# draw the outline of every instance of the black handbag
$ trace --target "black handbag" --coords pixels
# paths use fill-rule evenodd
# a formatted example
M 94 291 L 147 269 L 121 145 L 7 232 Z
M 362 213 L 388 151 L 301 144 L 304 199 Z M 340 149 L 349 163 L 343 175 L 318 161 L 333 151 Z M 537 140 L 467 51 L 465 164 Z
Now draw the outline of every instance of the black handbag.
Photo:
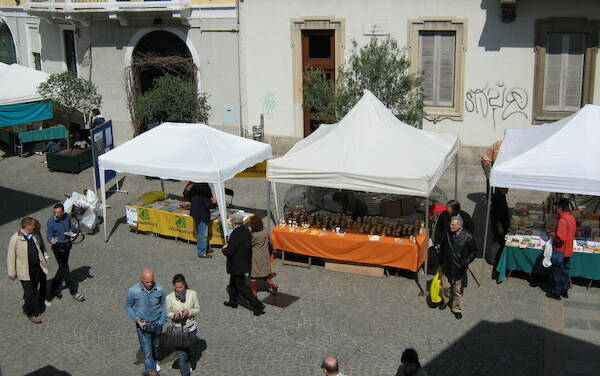
M 173 321 L 168 325 L 164 334 L 164 340 L 165 344 L 169 347 L 178 348 L 188 348 L 192 346 L 192 341 L 190 337 L 188 329 L 185 326 L 185 319 L 183 322 L 179 322 Z

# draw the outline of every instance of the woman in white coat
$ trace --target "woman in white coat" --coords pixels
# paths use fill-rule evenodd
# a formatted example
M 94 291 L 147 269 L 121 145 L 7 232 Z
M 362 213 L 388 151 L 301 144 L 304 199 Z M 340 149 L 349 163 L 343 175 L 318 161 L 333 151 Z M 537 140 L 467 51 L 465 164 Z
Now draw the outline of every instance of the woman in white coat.
M 191 351 L 196 341 L 197 326 L 196 317 L 199 312 L 199 304 L 197 294 L 194 290 L 189 290 L 184 276 L 181 274 L 176 274 L 173 278 L 173 285 L 175 291 L 168 295 L 166 300 L 167 308 L 167 314 L 168 318 L 174 321 L 175 325 L 182 325 L 187 328 L 192 344 L 191 348 L 175 348 L 179 359 L 180 372 L 182 376 L 189 376 L 192 370 L 190 360 Z

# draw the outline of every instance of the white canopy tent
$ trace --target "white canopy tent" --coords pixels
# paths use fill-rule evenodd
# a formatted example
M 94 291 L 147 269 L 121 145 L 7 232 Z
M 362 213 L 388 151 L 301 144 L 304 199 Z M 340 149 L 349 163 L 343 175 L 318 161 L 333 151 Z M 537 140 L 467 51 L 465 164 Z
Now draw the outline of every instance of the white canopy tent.
M 186 180 L 211 184 L 218 203 L 224 234 L 228 235 L 227 217 L 224 188 L 224 182 L 247 168 L 272 157 L 272 149 L 270 145 L 226 133 L 202 124 L 172 123 L 164 123 L 130 140 L 99 157 L 100 182 L 103 207 L 105 239 L 107 242 L 105 170 L 112 170 L 122 173 L 130 173 L 167 179 Z
M 282 157 L 269 161 L 267 167 L 267 177 L 269 181 L 275 182 L 384 193 L 390 193 L 428 197 L 440 178 L 458 152 L 459 142 L 457 135 L 443 134 L 421 130 L 408 125 L 396 118 L 393 113 L 370 92 L 366 90 L 364 96 L 341 121 L 334 125 L 325 125 L 326 129 L 308 137 Z
M 600 147 L 600 106 L 588 104 L 575 114 L 550 124 L 533 128 L 507 130 L 496 161 L 490 173 L 490 186 L 507 188 L 600 196 Z M 488 204 L 484 242 L 484 259 L 487 243 L 487 237 L 492 189 L 490 189 Z
M 300 142 L 285 155 L 267 162 L 267 178 L 273 185 L 275 191 L 275 183 L 297 184 L 351 190 L 429 197 L 437 183 L 458 152 L 460 143 L 457 135 L 436 133 L 418 129 L 402 122 L 382 103 L 370 92 L 366 90 L 364 95 L 338 124 L 323 125 L 314 133 Z M 426 214 L 426 226 L 428 229 L 428 215 Z M 428 213 L 428 200 L 426 209 Z
M 23 103 L 34 102 L 43 100 L 42 96 L 38 94 L 37 89 L 40 84 L 48 79 L 50 74 L 17 64 L 8 65 L 0 62 L 0 106 Z

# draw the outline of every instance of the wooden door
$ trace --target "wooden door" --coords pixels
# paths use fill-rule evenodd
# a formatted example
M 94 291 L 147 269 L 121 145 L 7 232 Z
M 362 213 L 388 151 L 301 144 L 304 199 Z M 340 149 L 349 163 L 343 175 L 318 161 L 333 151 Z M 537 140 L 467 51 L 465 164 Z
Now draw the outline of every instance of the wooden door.
M 308 68 L 318 68 L 323 70 L 327 76 L 329 80 L 335 81 L 335 35 L 334 30 L 306 30 L 302 32 L 302 62 L 303 72 Z M 304 137 L 316 130 L 320 122 L 316 118 L 315 114 L 308 108 L 304 107 Z

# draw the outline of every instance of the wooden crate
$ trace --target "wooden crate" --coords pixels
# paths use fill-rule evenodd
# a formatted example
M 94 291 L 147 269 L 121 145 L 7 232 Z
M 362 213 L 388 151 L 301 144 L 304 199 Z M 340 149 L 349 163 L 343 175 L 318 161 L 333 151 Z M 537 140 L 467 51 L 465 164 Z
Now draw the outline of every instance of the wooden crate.
M 325 264 L 325 269 L 328 270 L 349 273 L 369 276 L 376 277 L 383 277 L 385 276 L 383 267 L 368 265 L 355 264 L 349 263 L 345 263 L 333 261 L 326 261 Z
M 73 173 L 73 174 L 81 172 L 92 165 L 92 155 L 90 147 L 85 149 L 68 149 L 59 151 L 59 152 L 47 154 L 47 166 L 50 171 L 57 171 Z

